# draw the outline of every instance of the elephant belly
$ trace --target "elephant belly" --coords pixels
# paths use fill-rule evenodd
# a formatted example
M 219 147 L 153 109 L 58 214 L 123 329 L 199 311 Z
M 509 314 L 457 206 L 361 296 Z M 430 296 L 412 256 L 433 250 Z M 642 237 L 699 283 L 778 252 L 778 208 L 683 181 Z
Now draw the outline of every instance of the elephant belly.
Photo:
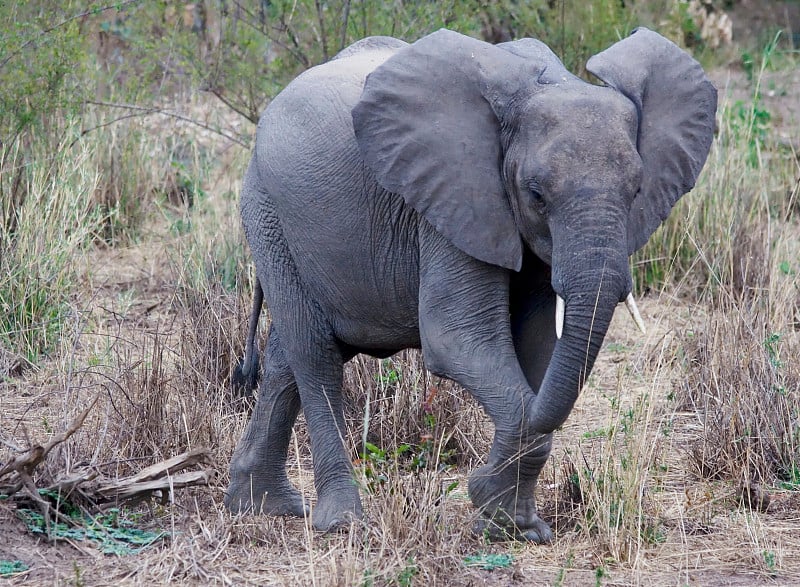
M 418 247 L 416 240 L 416 215 L 398 199 L 392 201 L 393 196 L 386 194 L 383 199 L 361 198 L 362 206 L 350 210 L 349 221 L 334 232 L 328 232 L 334 225 L 327 216 L 327 230 L 301 231 L 289 242 L 302 281 L 330 324 L 337 339 L 361 352 L 379 356 L 393 353 L 400 349 L 419 346 L 418 305 L 419 274 Z

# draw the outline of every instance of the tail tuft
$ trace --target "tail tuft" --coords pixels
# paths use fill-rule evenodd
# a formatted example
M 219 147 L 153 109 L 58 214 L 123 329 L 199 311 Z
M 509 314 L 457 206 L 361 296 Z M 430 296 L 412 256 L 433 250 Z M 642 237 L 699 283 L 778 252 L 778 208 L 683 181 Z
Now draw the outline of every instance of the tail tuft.
M 257 389 L 260 377 L 260 367 L 258 353 L 252 353 L 252 357 L 249 365 L 246 364 L 247 356 L 244 357 L 237 365 L 232 376 L 231 381 L 232 388 L 236 395 L 243 397 L 250 395 Z

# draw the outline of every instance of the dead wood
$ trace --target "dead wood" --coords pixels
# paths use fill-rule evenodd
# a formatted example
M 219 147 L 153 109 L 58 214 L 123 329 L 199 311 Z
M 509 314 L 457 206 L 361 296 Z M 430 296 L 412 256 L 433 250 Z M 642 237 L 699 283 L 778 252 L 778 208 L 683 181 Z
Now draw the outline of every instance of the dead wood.
M 210 468 L 189 472 L 181 472 L 188 468 L 202 464 L 210 464 L 212 460 L 208 449 L 199 448 L 191 450 L 148 467 L 131 476 L 113 481 L 104 478 L 96 468 L 90 466 L 78 469 L 48 485 L 45 490 L 62 498 L 78 493 L 94 506 L 111 503 L 135 503 L 158 496 L 164 502 L 175 490 L 192 486 L 209 485 L 216 473 Z M 34 481 L 34 471 L 55 447 L 69 439 L 82 425 L 100 396 L 96 396 L 85 410 L 62 432 L 45 444 L 36 444 L 0 467 L 0 493 L 12 497 L 19 495 L 23 500 L 29 499 L 34 502 L 43 515 L 48 535 L 52 514 L 63 521 L 64 516 L 44 497 Z
M 158 496 L 165 499 L 173 490 L 193 486 L 208 485 L 215 475 L 212 469 L 183 473 L 178 472 L 189 467 L 203 463 L 207 464 L 211 462 L 210 452 L 204 448 L 199 448 L 181 454 L 146 468 L 134 475 L 112 482 L 97 486 L 93 492 L 99 502 L 138 502 L 151 497 Z
M 33 479 L 33 474 L 36 467 L 44 461 L 53 448 L 69 439 L 83 424 L 87 416 L 98 400 L 99 396 L 97 394 L 87 407 L 68 427 L 65 431 L 55 436 L 44 445 L 38 444 L 31 447 L 19 456 L 14 457 L 7 463 L 0 468 L 0 493 L 12 496 L 22 490 L 39 508 L 43 516 L 48 534 L 50 530 L 50 522 L 51 504 L 42 497 Z M 56 516 L 60 517 L 57 509 Z M 8 479 L 4 483 L 4 478 Z

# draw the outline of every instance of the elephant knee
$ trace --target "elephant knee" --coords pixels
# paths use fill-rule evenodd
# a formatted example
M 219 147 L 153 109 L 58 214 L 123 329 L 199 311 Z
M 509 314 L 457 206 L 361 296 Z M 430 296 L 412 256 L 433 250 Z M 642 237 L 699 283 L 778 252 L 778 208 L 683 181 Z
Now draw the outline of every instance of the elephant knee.
M 422 351 L 425 367 L 429 372 L 437 376 L 453 379 L 455 379 L 456 375 L 451 354 L 447 349 L 448 345 L 443 344 L 441 340 L 432 341 L 423 337 L 422 346 Z

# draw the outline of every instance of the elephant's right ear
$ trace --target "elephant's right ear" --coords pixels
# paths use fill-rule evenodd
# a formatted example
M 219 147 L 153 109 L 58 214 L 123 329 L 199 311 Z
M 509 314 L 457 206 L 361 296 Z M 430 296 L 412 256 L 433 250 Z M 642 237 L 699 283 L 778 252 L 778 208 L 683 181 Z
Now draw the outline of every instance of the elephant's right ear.
M 442 29 L 399 51 L 368 76 L 361 98 L 352 113 L 355 134 L 362 156 L 382 187 L 399 195 L 456 246 L 477 259 L 518 271 L 522 261 L 522 242 L 502 180 L 502 151 L 500 139 L 500 123 L 487 96 L 500 94 L 509 95 L 519 88 L 510 72 L 533 69 L 521 57 L 481 41 Z
M 643 246 L 669 213 L 679 198 L 692 189 L 707 157 L 714 135 L 717 92 L 700 65 L 691 56 L 657 33 L 641 27 L 629 36 L 589 59 L 587 70 L 631 100 L 640 114 L 637 145 L 644 167 L 643 183 L 631 207 L 628 225 L 628 246 L 631 254 Z

